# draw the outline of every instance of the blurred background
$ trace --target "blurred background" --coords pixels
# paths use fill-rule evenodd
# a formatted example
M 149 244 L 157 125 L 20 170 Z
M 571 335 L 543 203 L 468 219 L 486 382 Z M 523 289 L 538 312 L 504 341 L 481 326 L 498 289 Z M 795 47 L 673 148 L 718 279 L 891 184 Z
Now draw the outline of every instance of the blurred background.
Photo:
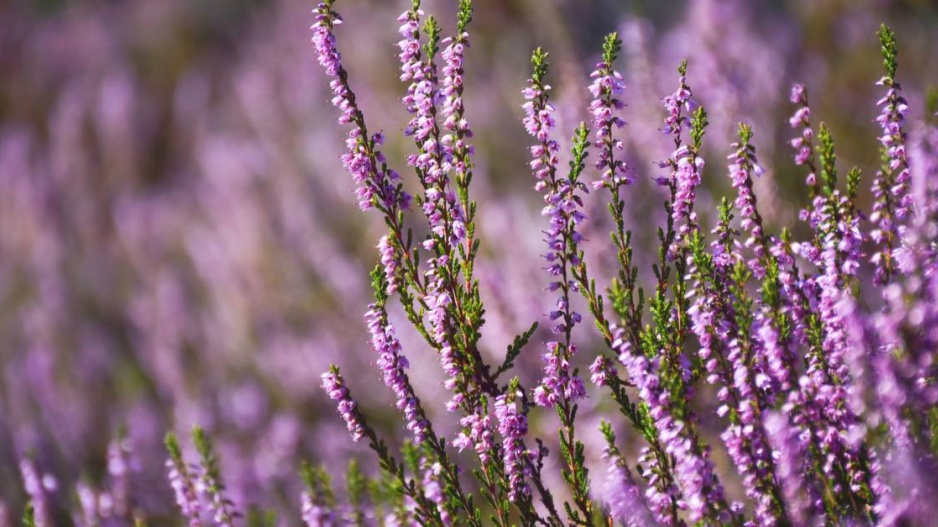
M 402 436 L 388 392 L 381 386 L 362 318 L 370 299 L 368 272 L 377 261 L 374 246 L 384 227 L 378 216 L 357 211 L 353 184 L 339 163 L 346 131 L 336 124 L 325 77 L 315 62 L 309 40 L 313 3 L 307 0 L 0 0 L 0 509 L 0 526 L 18 516 L 25 498 L 23 460 L 34 470 L 65 526 L 71 520 L 64 509 L 83 496 L 109 490 L 113 508 L 133 508 L 158 522 L 175 514 L 164 465 L 163 435 L 201 424 L 215 438 L 230 496 L 242 511 L 275 508 L 292 524 L 299 518 L 299 460 L 322 461 L 338 469 L 352 455 L 371 463 L 359 445 L 353 445 L 320 387 L 320 374 L 334 361 L 348 373 L 351 390 L 390 438 Z M 938 8 L 932 0 L 803 0 L 752 2 L 744 0 L 477 0 L 466 76 L 468 117 L 476 135 L 475 188 L 483 250 L 479 271 L 488 312 L 483 343 L 492 362 L 500 360 L 510 340 L 549 310 L 540 260 L 543 220 L 527 166 L 520 105 L 533 47 L 549 50 L 561 129 L 567 135 L 586 114 L 588 78 L 606 33 L 618 30 L 625 44 L 618 66 L 627 80 L 627 150 L 638 180 L 628 207 L 637 241 L 650 248 L 663 198 L 650 182 L 670 146 L 658 131 L 664 115 L 659 98 L 676 90 L 678 62 L 687 57 L 694 97 L 709 109 L 707 188 L 697 208 L 706 222 L 714 201 L 730 187 L 724 160 L 739 120 L 752 124 L 760 157 L 769 170 L 756 187 L 764 215 L 774 226 L 792 224 L 806 199 L 802 171 L 791 164 L 788 92 L 793 81 L 807 83 L 816 122 L 826 121 L 833 129 L 842 166 L 864 166 L 867 187 L 879 158 L 875 124 L 881 64 L 875 32 L 883 20 L 897 30 L 901 80 L 911 104 L 910 130 L 924 117 L 923 94 L 938 82 Z M 398 100 L 406 88 L 397 79 L 397 16 L 411 0 L 340 0 L 339 46 L 371 128 L 388 132 L 387 155 L 397 167 L 414 146 L 398 135 L 408 118 Z M 391 312 L 412 362 L 417 391 L 429 402 L 443 399 L 438 361 L 407 328 L 401 313 Z M 588 250 L 601 278 L 611 274 L 603 204 L 593 195 Z M 538 333 L 520 363 L 520 376 L 530 383 L 537 379 L 544 334 Z M 423 7 L 453 31 L 456 0 L 426 0 Z M 594 434 L 598 397 L 583 412 L 585 435 Z M 596 343 L 588 329 L 580 329 L 583 350 Z M 550 429 L 550 417 L 534 420 L 534 432 Z M 448 431 L 445 411 L 433 408 Z

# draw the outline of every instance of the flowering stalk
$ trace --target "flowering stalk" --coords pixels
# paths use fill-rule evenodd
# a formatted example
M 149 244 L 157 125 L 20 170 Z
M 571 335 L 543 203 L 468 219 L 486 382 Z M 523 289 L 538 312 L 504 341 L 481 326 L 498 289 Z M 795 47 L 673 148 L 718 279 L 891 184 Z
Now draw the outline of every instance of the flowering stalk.
M 301 468 L 301 476 L 305 485 L 301 498 L 302 505 L 301 516 L 306 527 L 334 527 L 338 525 L 338 520 L 335 513 L 336 505 L 328 475 L 325 470 L 304 463 Z
M 807 88 L 801 84 L 794 84 L 791 89 L 790 96 L 790 101 L 798 106 L 789 121 L 791 128 L 801 130 L 799 137 L 792 139 L 789 143 L 795 151 L 794 160 L 796 165 L 806 165 L 809 170 L 806 180 L 809 191 L 809 207 L 801 211 L 803 221 L 813 217 L 813 212 L 815 208 L 815 201 L 820 195 L 821 188 L 818 180 L 816 162 L 814 152 L 813 138 L 814 134 L 811 125 L 811 112 L 808 100 Z M 816 228 L 816 220 L 811 219 L 811 228 Z
M 389 321 L 386 309 L 387 295 L 386 276 L 381 268 L 377 267 L 372 273 L 373 285 L 376 301 L 370 305 L 365 317 L 368 322 L 372 347 L 378 355 L 377 364 L 381 371 L 385 385 L 396 395 L 396 407 L 403 412 L 407 429 L 414 435 L 415 442 L 419 444 L 424 443 L 431 432 L 431 426 L 416 395 L 405 371 L 409 366 L 409 360 L 401 353 L 401 345 L 396 335 L 395 330 Z
M 419 288 L 420 284 L 416 266 L 410 254 L 410 237 L 403 227 L 403 211 L 409 208 L 411 197 L 405 190 L 396 171 L 388 168 L 384 155 L 377 149 L 384 140 L 383 133 L 369 135 L 362 112 L 358 107 L 354 93 L 348 83 L 348 75 L 341 63 L 341 55 L 337 49 L 333 29 L 342 22 L 342 18 L 332 9 L 335 0 L 325 0 L 314 10 L 316 21 L 312 27 L 313 35 L 312 39 L 319 63 L 331 79 L 330 84 L 333 93 L 332 104 L 342 112 L 339 118 L 339 123 L 354 125 L 346 138 L 347 153 L 342 156 L 343 163 L 356 182 L 360 209 L 377 208 L 383 215 L 390 231 L 389 235 L 381 238 L 378 245 L 389 282 L 390 293 L 397 290 L 403 279 L 401 272 L 405 273 L 410 283 Z
M 224 496 L 225 487 L 222 482 L 221 475 L 211 442 L 201 427 L 195 426 L 192 435 L 193 441 L 200 457 L 200 467 L 198 481 L 196 486 L 209 502 L 209 511 L 213 516 L 215 523 L 221 527 L 233 527 L 235 518 L 241 514 L 233 510 L 233 503 Z
M 177 438 L 174 433 L 168 433 L 165 439 L 165 445 L 169 454 L 166 464 L 169 474 L 169 481 L 174 491 L 176 501 L 183 515 L 187 519 L 189 527 L 199 527 L 201 523 L 201 510 L 193 476 L 183 459 Z
M 883 61 L 886 73 L 877 84 L 887 87 L 887 94 L 876 104 L 882 108 L 877 120 L 882 130 L 879 140 L 881 144 L 882 165 L 873 184 L 874 204 L 870 219 L 877 227 L 870 234 L 877 247 L 871 258 L 876 268 L 874 277 L 878 284 L 887 284 L 896 272 L 894 249 L 899 241 L 900 227 L 909 213 L 912 197 L 909 193 L 910 172 L 906 148 L 906 136 L 902 126 L 908 112 L 908 104 L 902 95 L 901 86 L 895 79 L 898 64 L 895 35 L 884 23 L 879 32 Z
M 529 453 L 524 443 L 524 439 L 528 431 L 526 416 L 518 411 L 517 403 L 518 395 L 518 379 L 514 378 L 509 384 L 506 393 L 496 398 L 495 405 L 495 415 L 498 422 L 498 430 L 504 441 L 503 452 L 503 460 L 509 482 L 508 499 L 512 502 L 522 502 L 530 499 L 530 488 L 525 478 L 531 476 Z
M 667 229 L 677 228 L 677 234 L 672 236 L 669 257 L 679 259 L 679 247 L 690 233 L 697 228 L 697 219 L 693 209 L 696 198 L 696 190 L 700 183 L 704 161 L 700 154 L 701 140 L 708 122 L 706 112 L 692 101 L 692 92 L 686 81 L 687 64 L 685 60 L 679 67 L 679 87 L 674 93 L 664 98 L 665 109 L 667 113 L 662 132 L 673 137 L 674 149 L 669 158 L 658 165 L 663 168 L 668 167 L 671 174 L 666 178 L 658 178 L 657 183 L 669 187 L 671 194 L 671 200 L 668 205 L 671 222 Z M 693 141 L 691 145 L 685 144 L 682 135 L 684 128 L 690 129 Z
M 607 464 L 607 472 L 605 486 L 603 490 L 604 501 L 612 519 L 627 527 L 649 527 L 655 524 L 651 514 L 642 496 L 640 488 L 634 480 L 626 462 L 615 443 L 615 436 L 610 425 L 605 421 L 601 421 L 600 430 L 606 442 L 603 457 Z
M 396 407 L 403 412 L 407 429 L 414 434 L 414 441 L 418 444 L 427 446 L 438 460 L 438 474 L 447 492 L 452 494 L 464 511 L 471 516 L 473 512 L 471 496 L 467 496 L 462 489 L 458 477 L 458 469 L 447 453 L 444 442 L 438 438 L 404 370 L 409 367 L 409 362 L 401 351 L 401 345 L 395 334 L 394 327 L 390 324 L 385 306 L 388 299 L 385 284 L 386 278 L 381 268 L 377 267 L 372 273 L 373 285 L 376 301 L 370 306 L 366 317 L 372 337 L 372 346 L 379 355 L 378 363 L 385 384 L 397 397 Z
M 415 515 L 418 522 L 431 525 L 442 525 L 442 520 L 439 512 L 433 503 L 427 499 L 414 481 L 405 474 L 405 466 L 397 461 L 391 453 L 387 445 L 368 424 L 366 419 L 353 399 L 337 366 L 331 365 L 329 372 L 322 374 L 323 386 L 331 400 L 337 401 L 338 410 L 346 424 L 352 438 L 356 442 L 364 438 L 368 439 L 370 448 L 377 454 L 380 467 L 399 482 L 406 496 L 413 500 L 416 505 Z
M 575 134 L 568 177 L 560 177 L 557 172 L 557 153 L 560 145 L 550 137 L 554 122 L 548 96 L 549 87 L 544 82 L 548 67 L 546 54 L 537 49 L 531 58 L 534 72 L 528 88 L 523 92 L 527 101 L 524 106 L 526 114 L 525 127 L 539 142 L 530 148 L 537 190 L 545 191 L 543 215 L 549 216 L 549 228 L 546 232 L 548 271 L 553 280 L 547 287 L 548 291 L 559 293 L 555 310 L 548 316 L 555 323 L 551 331 L 560 338 L 546 344 L 547 351 L 544 355 L 545 375 L 533 393 L 534 402 L 541 407 L 555 408 L 561 421 L 560 442 L 565 464 L 563 477 L 571 487 L 576 510 L 567 505 L 567 516 L 577 525 L 591 520 L 593 506 L 588 494 L 588 472 L 584 464 L 583 446 L 576 438 L 574 421 L 577 408 L 576 400 L 586 396 L 585 385 L 570 361 L 577 350 L 572 338 L 573 328 L 583 317 L 570 307 L 571 291 L 578 292 L 579 285 L 573 275 L 573 267 L 580 265 L 583 256 L 578 247 L 583 238 L 578 226 L 587 218 L 581 211 L 583 205 L 581 193 L 587 193 L 588 189 L 580 179 L 588 146 L 586 125 L 581 123 Z

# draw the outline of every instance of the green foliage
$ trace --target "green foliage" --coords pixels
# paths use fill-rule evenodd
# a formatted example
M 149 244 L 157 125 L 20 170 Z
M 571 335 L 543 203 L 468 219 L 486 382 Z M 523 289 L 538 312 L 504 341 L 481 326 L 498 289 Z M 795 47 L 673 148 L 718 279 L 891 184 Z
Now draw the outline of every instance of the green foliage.
M 353 459 L 349 461 L 346 477 L 346 487 L 349 503 L 352 508 L 353 521 L 355 525 L 360 526 L 364 525 L 365 519 L 364 504 L 367 488 L 367 480 L 360 468 L 357 460 Z
M 472 0 L 460 0 L 459 9 L 457 17 L 457 37 L 461 36 L 466 30 L 469 24 L 472 20 Z
M 880 40 L 883 63 L 886 73 L 887 83 L 892 83 L 895 77 L 898 64 L 897 57 L 897 47 L 894 31 L 883 23 L 880 28 L 877 34 Z
M 823 183 L 823 189 L 826 195 L 830 196 L 836 188 L 837 180 L 836 157 L 834 141 L 829 129 L 825 123 L 821 123 L 819 128 L 818 135 L 819 145 L 818 143 L 817 150 L 821 166 L 821 179 Z
M 192 431 L 192 436 L 193 442 L 200 457 L 202 468 L 207 476 L 216 483 L 220 480 L 220 473 L 211 440 L 206 434 L 203 428 L 199 426 L 195 426 Z
M 439 44 L 440 40 L 441 28 L 435 17 L 429 16 L 425 22 L 423 28 L 427 38 L 427 42 L 424 44 L 423 49 L 428 63 L 431 63 L 439 50 Z
M 703 106 L 699 106 L 692 115 L 691 124 L 691 136 L 694 150 L 699 152 L 702 145 L 702 139 L 705 134 L 705 130 L 709 123 L 706 111 Z
M 534 322 L 530 328 L 521 334 L 516 336 L 511 344 L 508 348 L 504 362 L 496 371 L 494 375 L 495 378 L 512 368 L 515 360 L 520 354 L 522 350 L 527 344 L 538 327 L 538 323 Z
M 605 37 L 603 48 L 603 61 L 607 67 L 611 67 L 617 58 L 621 50 L 622 42 L 617 32 L 613 32 Z
M 31 500 L 26 503 L 24 510 L 23 517 L 23 523 L 24 527 L 36 527 L 35 512 L 34 502 Z
M 532 55 L 531 62 L 533 70 L 532 79 L 535 85 L 542 86 L 550 65 L 548 61 L 549 54 L 539 47 L 534 50 Z

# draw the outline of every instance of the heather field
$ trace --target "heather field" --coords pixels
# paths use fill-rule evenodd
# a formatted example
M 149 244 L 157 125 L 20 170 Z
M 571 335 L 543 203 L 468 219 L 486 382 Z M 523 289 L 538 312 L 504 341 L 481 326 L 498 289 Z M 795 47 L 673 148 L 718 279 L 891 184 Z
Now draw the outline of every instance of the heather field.
M 938 53 L 938 6 L 927 0 L 663 0 L 6 0 L 0 14 L 0 527 L 235 526 L 938 526 Z

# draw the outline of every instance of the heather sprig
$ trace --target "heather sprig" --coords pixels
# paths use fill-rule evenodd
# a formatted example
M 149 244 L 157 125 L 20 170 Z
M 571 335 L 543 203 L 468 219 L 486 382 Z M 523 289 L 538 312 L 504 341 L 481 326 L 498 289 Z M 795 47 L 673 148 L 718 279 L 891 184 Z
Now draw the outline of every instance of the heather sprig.
M 623 43 L 615 32 L 606 37 L 603 47 L 603 58 L 591 75 L 592 81 L 589 90 L 593 98 L 589 106 L 594 131 L 594 141 L 599 155 L 594 164 L 601 173 L 601 178 L 593 183 L 594 188 L 608 187 L 617 201 L 619 187 L 632 184 L 628 166 L 621 157 L 624 146 L 621 138 L 613 138 L 613 132 L 625 126 L 626 122 L 617 115 L 626 104 L 620 99 L 625 89 L 621 74 L 612 67 L 617 58 Z
M 208 502 L 209 511 L 212 515 L 216 524 L 222 527 L 233 527 L 235 518 L 241 517 L 240 513 L 234 510 L 234 505 L 224 494 L 225 489 L 218 463 L 211 440 L 205 433 L 203 428 L 196 426 L 192 432 L 192 439 L 200 458 L 196 487 L 205 497 Z
M 407 428 L 414 436 L 415 443 L 424 443 L 428 438 L 431 425 L 424 412 L 419 399 L 415 393 L 405 370 L 409 367 L 409 360 L 403 355 L 401 344 L 396 335 L 395 329 L 388 319 L 386 304 L 388 299 L 385 273 L 379 266 L 372 273 L 373 287 L 376 302 L 370 305 L 366 317 L 371 335 L 372 348 L 378 355 L 377 365 L 381 370 L 384 383 L 396 396 L 396 406 L 403 412 Z
M 332 104 L 342 112 L 339 118 L 340 124 L 352 124 L 346 140 L 347 153 L 342 156 L 343 164 L 358 186 L 357 193 L 360 209 L 376 208 L 381 212 L 389 228 L 390 233 L 380 239 L 377 246 L 388 278 L 389 292 L 397 290 L 405 279 L 419 289 L 420 285 L 416 262 L 411 254 L 411 234 L 405 229 L 403 212 L 409 208 L 411 197 L 404 189 L 398 173 L 388 167 L 384 156 L 378 148 L 385 141 L 382 133 L 369 135 L 363 114 L 358 107 L 355 95 L 348 81 L 348 75 L 341 63 L 341 55 L 337 49 L 334 28 L 342 22 L 342 18 L 333 9 L 334 0 L 326 0 L 318 5 L 315 11 L 316 23 L 312 26 L 313 34 L 312 38 L 318 61 L 330 79 L 330 86 L 333 93 Z
M 637 483 L 634 479 L 626 461 L 616 444 L 616 437 L 610 424 L 605 421 L 600 421 L 600 430 L 606 443 L 603 453 L 603 458 L 608 465 L 605 482 L 602 491 L 604 504 L 608 509 L 612 520 L 618 522 L 627 527 L 649 527 L 655 523 Z
M 40 527 L 52 527 L 54 519 L 52 505 L 45 479 L 32 454 L 26 454 L 19 462 L 20 473 L 23 479 L 23 487 L 29 499 L 27 509 L 28 514 L 35 526 Z
M 169 456 L 166 465 L 169 472 L 168 479 L 175 495 L 176 502 L 183 515 L 187 520 L 190 527 L 199 527 L 201 523 L 201 509 L 195 483 L 196 477 L 190 470 L 189 466 L 184 462 L 176 434 L 168 433 L 165 439 L 165 443 Z
M 304 462 L 301 467 L 301 477 L 305 486 L 301 496 L 301 517 L 307 527 L 333 527 L 338 525 L 338 518 L 336 514 L 336 503 L 329 475 L 325 469 Z
M 426 446 L 438 461 L 438 476 L 444 488 L 462 508 L 465 512 L 471 515 L 473 510 L 472 497 L 464 494 L 458 476 L 458 470 L 446 450 L 446 443 L 436 435 L 419 399 L 416 394 L 405 371 L 409 366 L 409 362 L 402 352 L 401 345 L 388 318 L 386 307 L 388 299 L 385 284 L 386 278 L 381 268 L 377 266 L 372 274 L 375 303 L 371 305 L 369 311 L 366 315 L 372 335 L 372 346 L 379 355 L 377 364 L 382 371 L 382 376 L 386 386 L 394 392 L 397 398 L 396 406 L 403 412 L 407 429 L 414 434 L 415 443 Z
M 895 78 L 898 65 L 895 33 L 883 23 L 878 33 L 880 40 L 884 67 L 887 73 L 876 83 L 885 87 L 888 93 L 876 103 L 882 109 L 876 120 L 881 128 L 880 142 L 882 165 L 873 184 L 874 204 L 870 219 L 877 227 L 869 234 L 878 247 L 870 258 L 876 269 L 874 277 L 878 283 L 888 283 L 896 272 L 895 256 L 893 252 L 898 244 L 902 229 L 912 204 L 912 196 L 909 192 L 910 174 L 905 132 L 903 125 L 909 110 L 900 85 Z
M 442 525 L 442 520 L 438 509 L 423 493 L 414 480 L 405 473 L 405 465 L 399 462 L 392 454 L 386 442 L 381 439 L 369 424 L 352 397 L 338 368 L 333 365 L 328 372 L 323 374 L 323 386 L 330 398 L 337 402 L 338 411 L 346 423 L 353 441 L 358 441 L 366 437 L 369 442 L 368 446 L 376 453 L 380 467 L 392 477 L 399 480 L 404 494 L 416 503 L 415 518 L 421 525 Z

